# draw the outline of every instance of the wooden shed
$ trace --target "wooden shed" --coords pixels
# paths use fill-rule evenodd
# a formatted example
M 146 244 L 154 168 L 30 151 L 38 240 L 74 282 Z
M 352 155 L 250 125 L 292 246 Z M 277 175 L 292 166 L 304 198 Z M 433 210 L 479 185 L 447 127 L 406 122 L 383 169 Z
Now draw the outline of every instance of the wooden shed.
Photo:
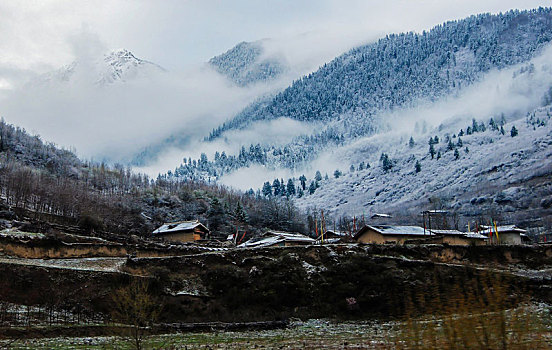
M 196 220 L 197 221 L 183 221 L 164 224 L 153 232 L 152 235 L 169 241 L 184 242 L 188 242 L 200 240 L 208 238 L 210 232 L 208 228 Z

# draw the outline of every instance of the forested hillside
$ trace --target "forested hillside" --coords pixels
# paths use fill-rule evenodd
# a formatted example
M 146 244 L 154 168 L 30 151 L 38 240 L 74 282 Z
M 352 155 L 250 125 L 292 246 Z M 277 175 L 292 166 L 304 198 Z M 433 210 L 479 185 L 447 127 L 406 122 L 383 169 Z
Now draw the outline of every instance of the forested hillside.
M 338 57 L 315 72 L 298 80 L 267 103 L 261 103 L 250 106 L 211 133 L 209 140 L 217 138 L 226 130 L 245 127 L 253 121 L 270 119 L 284 116 L 299 120 L 329 122 L 339 120 L 341 125 L 345 120 L 351 123 L 346 131 L 353 137 L 373 132 L 378 124 L 374 117 L 382 111 L 412 106 L 423 101 L 433 101 L 456 92 L 480 78 L 482 74 L 494 68 L 502 68 L 528 60 L 552 39 L 552 8 L 541 9 L 530 11 L 512 11 L 499 15 L 483 14 L 456 21 L 450 21 L 422 33 L 406 33 L 389 35 L 372 44 L 358 47 Z
M 136 174 L 121 165 L 108 166 L 79 160 L 71 151 L 58 149 L 55 145 L 43 142 L 38 136 L 31 136 L 24 130 L 1 121 L 0 126 L 0 202 L 7 212 L 15 208 L 24 209 L 38 214 L 43 213 L 58 216 L 89 231 L 147 236 L 156 226 L 168 221 L 199 219 L 207 223 L 215 236 L 222 237 L 229 232 L 234 232 L 237 226 L 254 232 L 265 227 L 286 230 L 304 230 L 302 217 L 289 201 L 268 199 L 232 191 L 220 186 L 200 181 L 168 181 L 163 177 L 153 180 L 144 175 Z
M 277 78 L 285 72 L 287 68 L 284 62 L 276 57 L 266 56 L 262 41 L 254 42 L 242 42 L 226 52 L 210 59 L 209 64 L 218 72 L 225 76 L 238 85 L 244 87 L 255 83 L 269 81 Z

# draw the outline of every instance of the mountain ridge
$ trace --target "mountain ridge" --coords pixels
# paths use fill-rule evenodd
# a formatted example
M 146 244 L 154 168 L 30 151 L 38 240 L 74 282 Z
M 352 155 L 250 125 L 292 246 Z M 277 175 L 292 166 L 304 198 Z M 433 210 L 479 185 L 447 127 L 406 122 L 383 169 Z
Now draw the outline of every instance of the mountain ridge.
M 100 59 L 78 59 L 60 68 L 42 75 L 38 78 L 38 84 L 48 84 L 59 83 L 66 84 L 75 82 L 76 79 L 84 78 L 84 83 L 100 86 L 105 86 L 116 83 L 122 82 L 122 83 L 151 74 L 166 72 L 164 68 L 152 62 L 138 58 L 130 51 L 123 48 L 106 52 Z M 31 83 L 36 84 L 37 80 Z

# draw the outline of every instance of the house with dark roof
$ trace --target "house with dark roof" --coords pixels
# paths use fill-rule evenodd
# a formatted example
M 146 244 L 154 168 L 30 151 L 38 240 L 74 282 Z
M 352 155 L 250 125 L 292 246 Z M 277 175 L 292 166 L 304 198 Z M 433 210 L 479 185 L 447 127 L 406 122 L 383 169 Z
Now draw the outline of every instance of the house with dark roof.
M 355 240 L 360 243 L 369 243 L 384 244 L 388 243 L 403 244 L 408 241 L 421 240 L 435 237 L 435 234 L 431 233 L 430 231 L 418 226 L 407 226 L 385 225 L 366 225 L 357 232 L 354 237 Z
M 202 240 L 208 238 L 210 233 L 209 229 L 198 221 L 182 221 L 170 223 L 166 223 L 153 231 L 152 236 L 160 238 L 170 241 L 183 242 L 188 242 Z

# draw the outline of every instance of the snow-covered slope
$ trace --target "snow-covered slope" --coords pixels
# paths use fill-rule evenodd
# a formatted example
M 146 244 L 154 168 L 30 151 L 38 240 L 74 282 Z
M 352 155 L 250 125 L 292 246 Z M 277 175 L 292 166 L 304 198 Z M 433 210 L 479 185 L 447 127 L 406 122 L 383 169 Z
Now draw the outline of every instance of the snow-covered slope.
M 156 64 L 136 57 L 129 51 L 125 49 L 120 49 L 109 52 L 99 59 L 89 60 L 75 61 L 54 71 L 44 74 L 35 81 L 30 82 L 34 85 L 41 84 L 57 84 L 88 83 L 103 86 L 116 83 L 122 83 L 141 78 L 148 78 L 165 71 L 163 68 Z
M 463 128 L 437 128 L 429 131 L 426 137 L 419 136 L 412 145 L 407 136 L 390 133 L 377 135 L 360 141 L 345 150 L 339 150 L 329 157 L 338 165 L 344 156 L 356 161 L 353 165 L 356 170 L 342 169 L 344 174 L 338 178 L 333 177 L 321 181 L 315 193 L 295 200 L 300 208 L 320 208 L 338 215 L 357 215 L 379 213 L 390 213 L 417 222 L 420 210 L 431 208 L 446 209 L 466 217 L 492 217 L 503 222 L 519 222 L 529 217 L 540 220 L 551 214 L 549 209 L 552 199 L 552 107 L 548 105 L 532 111 L 523 118 L 505 123 L 502 127 L 505 134 L 501 133 L 499 117 L 490 122 L 490 118 L 475 124 L 485 124 L 485 130 L 466 135 L 467 127 L 473 123 L 466 123 Z M 433 159 L 429 152 L 428 137 L 439 137 L 439 143 L 434 144 L 435 154 Z M 387 154 L 392 169 L 383 170 L 381 154 Z M 361 160 L 371 165 L 369 169 L 357 170 Z M 518 131 L 518 135 L 512 137 L 511 131 L 514 126 Z
M 275 55 L 277 54 L 268 55 L 265 50 L 264 45 L 266 40 L 251 42 L 241 42 L 231 49 L 224 53 L 214 57 L 209 60 L 209 65 L 213 67 L 219 73 L 227 77 L 236 84 L 242 87 L 261 82 L 265 82 L 277 79 L 289 69 L 282 55 Z
M 532 11 L 511 11 L 499 15 L 483 14 L 456 21 L 447 22 L 422 33 L 412 33 L 391 34 L 374 43 L 354 48 L 324 65 L 320 69 L 297 80 L 293 84 L 269 101 L 262 101 L 247 108 L 212 132 L 209 139 L 224 137 L 224 132 L 231 129 L 246 128 L 254 121 L 286 117 L 303 121 L 321 121 L 330 126 L 350 124 L 344 132 L 353 136 L 371 134 L 378 129 L 379 120 L 375 114 L 400 108 L 412 107 L 422 102 L 433 102 L 455 93 L 480 80 L 483 75 L 496 68 L 501 69 L 529 60 L 552 40 L 552 8 L 540 9 Z

